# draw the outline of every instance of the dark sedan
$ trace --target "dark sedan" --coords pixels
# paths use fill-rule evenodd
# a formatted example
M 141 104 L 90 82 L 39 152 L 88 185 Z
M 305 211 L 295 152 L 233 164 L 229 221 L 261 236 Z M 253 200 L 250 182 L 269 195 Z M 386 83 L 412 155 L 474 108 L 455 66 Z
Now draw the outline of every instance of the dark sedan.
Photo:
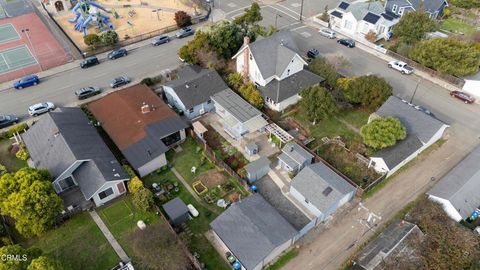
M 100 93 L 101 92 L 99 87 L 92 86 L 90 87 L 85 87 L 75 91 L 75 94 L 79 100 L 85 99 L 91 97 Z
M 195 30 L 189 27 L 186 27 L 181 29 L 177 32 L 176 33 L 176 37 L 179 38 L 184 38 L 194 34 Z
M 453 91 L 449 93 L 451 96 L 456 98 L 462 101 L 466 104 L 470 104 L 474 102 L 475 100 L 475 98 L 463 92 L 459 91 Z
M 18 123 L 19 119 L 18 117 L 11 115 L 0 115 L 0 128 L 4 128 L 12 125 Z
M 117 49 L 116 49 L 107 54 L 108 59 L 112 60 L 115 59 L 125 56 L 129 55 L 128 54 L 127 50 L 124 48 L 119 48 Z
M 307 56 L 308 58 L 313 59 L 317 58 L 319 55 L 319 51 L 317 49 L 313 48 L 309 50 L 308 49 Z
M 120 87 L 120 86 L 128 84 L 130 81 L 130 79 L 126 76 L 119 76 L 121 77 L 114 78 L 110 83 L 110 87 L 115 88 Z
M 355 47 L 355 41 L 351 39 L 340 39 L 336 41 L 338 42 L 336 43 L 338 43 L 347 47 L 351 48 Z

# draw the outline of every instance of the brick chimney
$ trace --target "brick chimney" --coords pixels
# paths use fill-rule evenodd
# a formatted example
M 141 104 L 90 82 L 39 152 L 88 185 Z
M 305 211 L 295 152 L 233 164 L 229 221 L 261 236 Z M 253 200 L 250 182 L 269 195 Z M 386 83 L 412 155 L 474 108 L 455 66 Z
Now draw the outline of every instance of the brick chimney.
M 243 56 L 244 56 L 244 62 L 242 74 L 244 82 L 248 82 L 249 78 L 249 57 L 250 53 L 249 48 L 248 46 L 250 42 L 250 38 L 247 36 L 245 36 L 243 45 L 245 48 Z
M 141 110 L 142 114 L 146 114 L 150 112 L 150 106 L 144 102 L 142 106 L 141 105 Z

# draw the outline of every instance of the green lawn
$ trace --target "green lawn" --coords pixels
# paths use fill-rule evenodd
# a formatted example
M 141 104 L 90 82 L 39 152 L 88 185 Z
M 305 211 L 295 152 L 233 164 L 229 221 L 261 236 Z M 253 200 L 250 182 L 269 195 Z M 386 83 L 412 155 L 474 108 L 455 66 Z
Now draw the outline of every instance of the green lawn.
M 186 140 L 181 146 L 183 150 L 178 153 L 174 153 L 169 161 L 182 176 L 191 184 L 194 178 L 202 173 L 214 168 L 215 167 L 207 158 L 201 166 L 201 161 L 202 149 L 196 141 L 191 136 L 187 136 Z M 191 173 L 191 167 L 197 167 L 195 174 Z M 196 150 L 199 149 L 199 151 Z
M 280 269 L 299 254 L 299 250 L 297 249 L 292 249 L 282 255 L 272 264 L 265 269 L 267 270 L 278 270 Z
M 27 167 L 27 162 L 19 159 L 14 155 L 10 153 L 8 149 L 12 142 L 10 139 L 3 139 L 1 140 L 0 141 L 0 164 L 6 166 L 7 170 L 10 172 L 14 172 L 18 170 L 23 167 Z
M 352 110 L 343 110 L 338 113 L 337 117 L 342 120 L 359 129 L 368 122 L 368 119 L 371 113 L 369 111 L 362 109 L 354 109 Z
M 473 26 L 465 23 L 461 21 L 454 18 L 449 18 L 445 20 L 444 20 L 442 24 L 440 26 L 441 29 L 449 31 L 455 33 L 460 34 L 462 33 L 468 36 L 472 35 L 476 32 L 476 28 Z
M 90 269 L 94 270 L 101 269 L 109 269 L 116 265 L 120 260 L 100 230 L 87 212 L 82 212 L 66 222 L 58 228 L 47 232 L 44 236 L 38 238 L 28 239 L 24 244 L 28 247 L 37 247 L 43 250 L 44 254 L 48 255 L 58 260 L 61 264 L 61 269 L 65 270 Z

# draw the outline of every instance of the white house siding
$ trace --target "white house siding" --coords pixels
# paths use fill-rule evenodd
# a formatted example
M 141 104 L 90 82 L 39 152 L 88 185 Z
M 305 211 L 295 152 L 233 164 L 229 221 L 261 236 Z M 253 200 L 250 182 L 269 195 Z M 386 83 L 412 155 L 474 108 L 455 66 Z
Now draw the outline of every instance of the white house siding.
M 437 202 L 441 204 L 444 210 L 450 218 L 454 219 L 455 221 L 460 222 L 462 219 L 461 215 L 459 213 L 451 203 L 451 202 L 445 199 L 440 198 L 435 196 L 429 195 L 429 199 L 433 201 Z
M 290 188 L 290 194 L 301 204 L 310 211 L 310 213 L 316 217 L 321 217 L 323 214 L 320 210 L 315 207 L 311 202 L 307 202 L 304 196 L 292 186 Z
M 276 258 L 284 251 L 288 248 L 293 244 L 293 239 L 290 239 L 274 249 L 268 256 L 267 255 L 263 261 L 263 266 L 267 265 L 269 263 Z
M 214 108 L 213 101 L 209 103 L 207 102 L 202 103 L 195 106 L 194 107 L 184 111 L 185 116 L 190 119 L 193 119 L 202 115 L 206 113 L 214 111 Z
M 379 173 L 385 173 L 389 171 L 389 169 L 388 167 L 382 158 L 378 157 L 371 157 L 370 160 L 368 167 L 372 167 Z
M 167 100 L 167 103 L 176 108 L 180 110 L 185 111 L 186 109 L 183 103 L 182 103 L 180 99 L 172 88 L 167 86 L 164 86 L 163 89 L 164 94 Z
M 297 94 L 294 94 L 296 95 L 290 97 L 275 105 L 275 108 L 272 108 L 272 109 L 280 112 L 286 109 L 288 106 L 293 105 L 299 102 L 301 98 L 301 96 Z
M 147 163 L 141 167 L 137 169 L 140 176 L 141 177 L 145 176 L 158 169 L 168 164 L 167 163 L 167 162 L 165 154 L 163 154 Z M 183 129 L 183 134 L 185 134 L 185 132 Z
M 283 72 L 279 80 L 283 80 L 284 79 L 291 75 L 296 73 L 302 71 L 305 64 L 298 54 L 294 54 L 296 55 L 293 57 L 288 65 Z
M 267 83 L 265 79 L 262 76 L 254 57 L 250 54 L 249 57 L 249 64 L 248 62 L 249 68 L 249 79 L 254 82 L 264 87 Z M 236 58 L 237 72 L 243 74 L 244 60 L 244 53 L 246 53 L 246 50 L 243 50 Z M 250 55 L 252 56 L 251 58 Z
M 347 13 L 343 15 L 343 16 L 340 28 L 344 30 L 346 32 L 351 34 L 355 34 L 357 31 L 358 23 L 355 18 L 351 13 Z
M 119 180 L 121 181 L 109 181 L 96 192 L 92 198 L 94 200 L 95 204 L 97 207 L 102 205 L 111 200 L 126 192 L 126 188 L 124 184 L 123 180 Z M 109 196 L 104 198 L 105 199 L 100 199 L 99 194 L 100 193 L 104 191 L 110 189 L 108 188 L 112 188 L 113 192 L 114 193 Z M 123 192 L 120 192 L 119 188 L 118 188 L 117 184 L 121 184 L 123 187 Z

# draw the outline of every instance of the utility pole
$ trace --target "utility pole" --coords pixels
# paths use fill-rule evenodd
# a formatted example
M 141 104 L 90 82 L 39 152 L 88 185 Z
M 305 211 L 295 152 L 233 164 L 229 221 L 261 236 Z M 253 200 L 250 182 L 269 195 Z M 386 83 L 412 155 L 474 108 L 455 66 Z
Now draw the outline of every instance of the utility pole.
M 303 12 L 304 0 L 302 0 L 301 3 L 300 17 L 300 21 L 304 20 L 303 19 L 302 16 L 303 18 Z
M 421 81 L 421 79 L 419 79 L 416 85 L 415 89 L 411 98 L 410 103 L 413 103 L 413 100 L 418 88 Z

